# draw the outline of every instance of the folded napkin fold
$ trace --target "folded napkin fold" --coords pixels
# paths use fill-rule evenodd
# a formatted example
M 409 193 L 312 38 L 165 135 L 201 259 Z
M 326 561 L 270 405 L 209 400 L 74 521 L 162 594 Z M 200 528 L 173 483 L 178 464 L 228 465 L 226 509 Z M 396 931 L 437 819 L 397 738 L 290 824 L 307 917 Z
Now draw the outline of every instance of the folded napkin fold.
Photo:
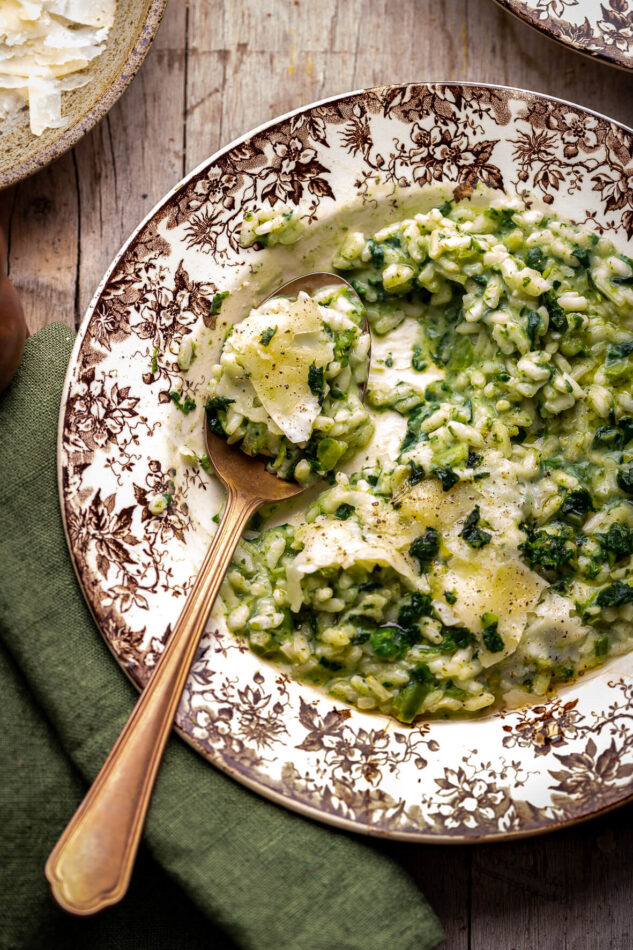
M 120 948 L 236 947 L 248 950 L 429 950 L 443 938 L 439 922 L 406 871 L 369 841 L 303 818 L 255 795 L 209 765 L 175 736 L 169 740 L 145 830 L 144 843 L 151 856 L 141 854 L 131 891 L 122 905 L 91 920 L 68 919 L 54 908 L 43 879 L 44 860 L 81 799 L 86 781 L 93 780 L 132 707 L 136 694 L 116 664 L 92 620 L 74 577 L 61 524 L 56 485 L 57 416 L 65 371 L 73 340 L 69 329 L 57 323 L 28 339 L 23 365 L 8 391 L 0 399 L 0 637 L 3 648 L 0 663 L 3 702 L 1 811 L 3 815 L 0 926 L 0 947 Z

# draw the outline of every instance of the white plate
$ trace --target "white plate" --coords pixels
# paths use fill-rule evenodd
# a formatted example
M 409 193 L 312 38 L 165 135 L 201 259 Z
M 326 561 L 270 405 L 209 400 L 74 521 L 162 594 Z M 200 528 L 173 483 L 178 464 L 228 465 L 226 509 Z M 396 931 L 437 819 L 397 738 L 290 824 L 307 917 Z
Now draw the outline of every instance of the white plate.
M 408 186 L 442 182 L 460 196 L 480 180 L 490 187 L 531 192 L 562 215 L 609 233 L 631 254 L 633 199 L 627 169 L 633 150 L 632 133 L 609 120 L 572 105 L 527 92 L 490 86 L 441 84 L 382 87 L 329 99 L 271 122 L 217 153 L 168 194 L 128 241 L 111 266 L 82 324 L 66 379 L 59 434 L 60 496 L 69 545 L 87 601 L 118 662 L 139 687 L 146 682 L 201 560 L 220 501 L 218 484 L 204 474 L 190 474 L 167 514 L 155 518 L 147 508 L 148 495 L 169 489 L 176 411 L 167 397 L 178 374 L 170 350 L 207 315 L 215 289 L 233 289 L 236 312 L 251 298 L 256 282 L 252 272 L 262 260 L 272 269 L 276 250 L 241 249 L 236 238 L 244 211 L 280 202 L 298 204 L 301 213 L 321 226 L 342 202 L 370 209 L 377 185 L 406 195 Z M 531 834 L 585 818 L 630 799 L 633 770 L 633 656 L 618 659 L 539 706 L 470 721 L 432 722 L 408 727 L 380 715 L 362 713 L 290 679 L 212 623 L 202 643 L 177 714 L 177 725 L 186 739 L 211 762 L 260 793 L 305 814 L 358 831 L 422 841 L 460 841 Z
M 578 52 L 623 69 L 633 70 L 633 0 L 495 0 L 498 4 L 526 23 L 549 37 Z

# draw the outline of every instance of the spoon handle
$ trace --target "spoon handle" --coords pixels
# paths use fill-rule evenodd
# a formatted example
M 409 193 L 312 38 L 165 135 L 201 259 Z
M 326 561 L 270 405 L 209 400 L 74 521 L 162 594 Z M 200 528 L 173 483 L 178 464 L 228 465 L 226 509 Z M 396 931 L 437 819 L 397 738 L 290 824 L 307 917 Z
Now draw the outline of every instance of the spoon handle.
M 229 487 L 225 513 L 178 621 L 154 671 L 96 779 L 48 858 L 45 871 L 56 901 L 65 911 L 80 915 L 92 914 L 120 900 L 126 892 L 158 768 L 195 652 L 220 586 L 244 527 L 251 516 L 261 505 L 261 500 Z

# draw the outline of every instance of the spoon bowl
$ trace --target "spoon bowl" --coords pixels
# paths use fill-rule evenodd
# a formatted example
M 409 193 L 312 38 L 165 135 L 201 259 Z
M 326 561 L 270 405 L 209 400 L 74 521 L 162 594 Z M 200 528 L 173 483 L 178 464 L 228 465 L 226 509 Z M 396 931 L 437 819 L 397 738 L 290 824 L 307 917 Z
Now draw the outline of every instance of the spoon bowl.
M 261 456 L 248 456 L 235 445 L 231 445 L 224 439 L 213 432 L 205 420 L 205 439 L 207 454 L 214 470 L 225 487 L 239 486 L 242 492 L 261 499 L 261 503 L 281 501 L 293 497 L 303 491 L 306 486 L 293 482 L 284 480 L 266 470 L 266 459 Z M 296 298 L 302 291 L 311 296 L 319 290 L 342 285 L 346 287 L 357 297 L 356 291 L 345 279 L 328 272 L 315 272 L 286 282 L 261 301 L 259 306 L 268 301 L 280 297 Z M 361 399 L 365 396 L 366 382 L 361 389 Z M 368 352 L 368 363 L 372 357 Z M 369 327 L 365 321 L 365 331 Z
M 205 419 L 205 439 L 208 457 L 227 494 L 225 511 L 180 616 L 149 681 L 97 777 L 48 859 L 45 870 L 54 898 L 67 912 L 87 916 L 119 901 L 126 893 L 157 772 L 196 650 L 232 556 L 249 519 L 265 503 L 284 501 L 300 493 L 305 487 L 293 481 L 287 481 L 267 471 L 265 457 L 251 457 L 213 432 Z M 285 283 L 261 303 L 279 296 L 295 297 L 302 291 L 312 294 L 320 289 L 343 284 L 355 292 L 343 278 L 324 272 L 310 274 Z

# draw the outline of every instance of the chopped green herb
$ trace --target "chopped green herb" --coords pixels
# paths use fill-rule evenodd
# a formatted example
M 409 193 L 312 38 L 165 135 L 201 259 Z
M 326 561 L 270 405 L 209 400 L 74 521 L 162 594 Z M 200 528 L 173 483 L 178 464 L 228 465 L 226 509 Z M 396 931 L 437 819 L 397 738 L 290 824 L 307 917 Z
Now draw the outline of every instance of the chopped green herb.
M 535 311 L 528 311 L 527 316 L 527 334 L 532 350 L 534 347 L 541 328 L 541 317 L 539 313 Z
M 347 503 L 341 503 L 337 508 L 334 513 L 334 517 L 338 519 L 343 521 L 348 520 L 355 510 L 353 506 Z
M 498 632 L 498 618 L 495 614 L 487 612 L 483 614 L 481 619 L 483 628 L 482 632 L 482 636 L 485 646 L 489 651 L 494 653 L 502 651 L 506 645 Z
M 608 654 L 609 650 L 609 639 L 607 635 L 603 635 L 602 637 L 597 638 L 594 642 L 594 655 L 598 658 L 603 658 Z
M 606 353 L 606 365 L 608 366 L 614 363 L 627 359 L 633 352 L 633 339 L 609 346 Z
M 590 493 L 585 489 L 577 489 L 567 493 L 561 505 L 560 512 L 572 520 L 583 521 L 588 512 L 595 511 Z
M 210 315 L 217 315 L 220 311 L 224 300 L 230 295 L 230 291 L 221 291 L 223 292 L 218 292 L 213 296 L 210 307 Z
M 311 391 L 319 400 L 319 402 L 322 402 L 324 395 L 325 382 L 324 369 L 323 367 L 317 367 L 314 362 L 309 366 L 308 377 L 308 384 Z
M 631 464 L 626 467 L 620 469 L 616 478 L 617 483 L 621 490 L 633 496 L 633 464 Z
M 447 492 L 459 481 L 459 477 L 450 466 L 445 465 L 443 466 L 434 466 L 431 471 L 433 475 L 439 479 L 442 485 L 443 491 Z
M 427 528 L 426 533 L 420 536 L 414 540 L 409 549 L 409 553 L 418 559 L 421 571 L 426 571 L 431 563 L 438 553 L 440 544 L 440 537 L 437 531 L 432 528 Z
M 572 530 L 559 525 L 560 534 L 549 533 L 545 528 L 536 529 L 523 525 L 523 529 L 527 532 L 527 540 L 517 547 L 524 555 L 531 568 L 539 567 L 548 572 L 556 574 L 560 573 L 575 558 L 575 549 L 569 546 L 572 536 Z
M 541 249 L 537 247 L 528 248 L 525 258 L 526 265 L 540 272 L 543 271 L 546 263 L 545 258 Z
M 475 549 L 483 547 L 491 541 L 492 535 L 488 532 L 478 527 L 480 519 L 480 511 L 479 506 L 476 506 L 467 517 L 460 535 L 469 546 Z
M 260 342 L 262 346 L 267 346 L 275 335 L 277 331 L 277 326 L 273 326 L 275 327 L 270 327 L 263 331 L 260 337 Z
M 547 291 L 543 296 L 545 305 L 549 315 L 550 324 L 553 329 L 561 333 L 565 333 L 569 327 L 568 319 L 565 312 L 558 302 L 552 291 Z
M 151 367 L 151 371 L 152 375 L 156 374 L 158 367 L 158 346 L 155 346 L 153 352 Z
M 444 591 L 444 597 L 449 605 L 454 605 L 457 601 L 457 595 L 455 591 Z
M 423 372 L 427 366 L 427 362 L 423 358 L 423 350 L 419 343 L 413 346 L 412 365 L 413 369 L 419 372 Z
M 186 397 L 183 402 L 181 399 L 181 393 L 174 391 L 170 391 L 169 397 L 177 408 L 184 414 L 189 414 L 192 410 L 196 408 L 196 401 L 191 397 Z
M 211 431 L 218 435 L 224 436 L 225 434 L 222 424 L 218 416 L 218 412 L 226 409 L 235 400 L 224 397 L 216 396 L 209 399 L 205 406 L 206 418 Z

